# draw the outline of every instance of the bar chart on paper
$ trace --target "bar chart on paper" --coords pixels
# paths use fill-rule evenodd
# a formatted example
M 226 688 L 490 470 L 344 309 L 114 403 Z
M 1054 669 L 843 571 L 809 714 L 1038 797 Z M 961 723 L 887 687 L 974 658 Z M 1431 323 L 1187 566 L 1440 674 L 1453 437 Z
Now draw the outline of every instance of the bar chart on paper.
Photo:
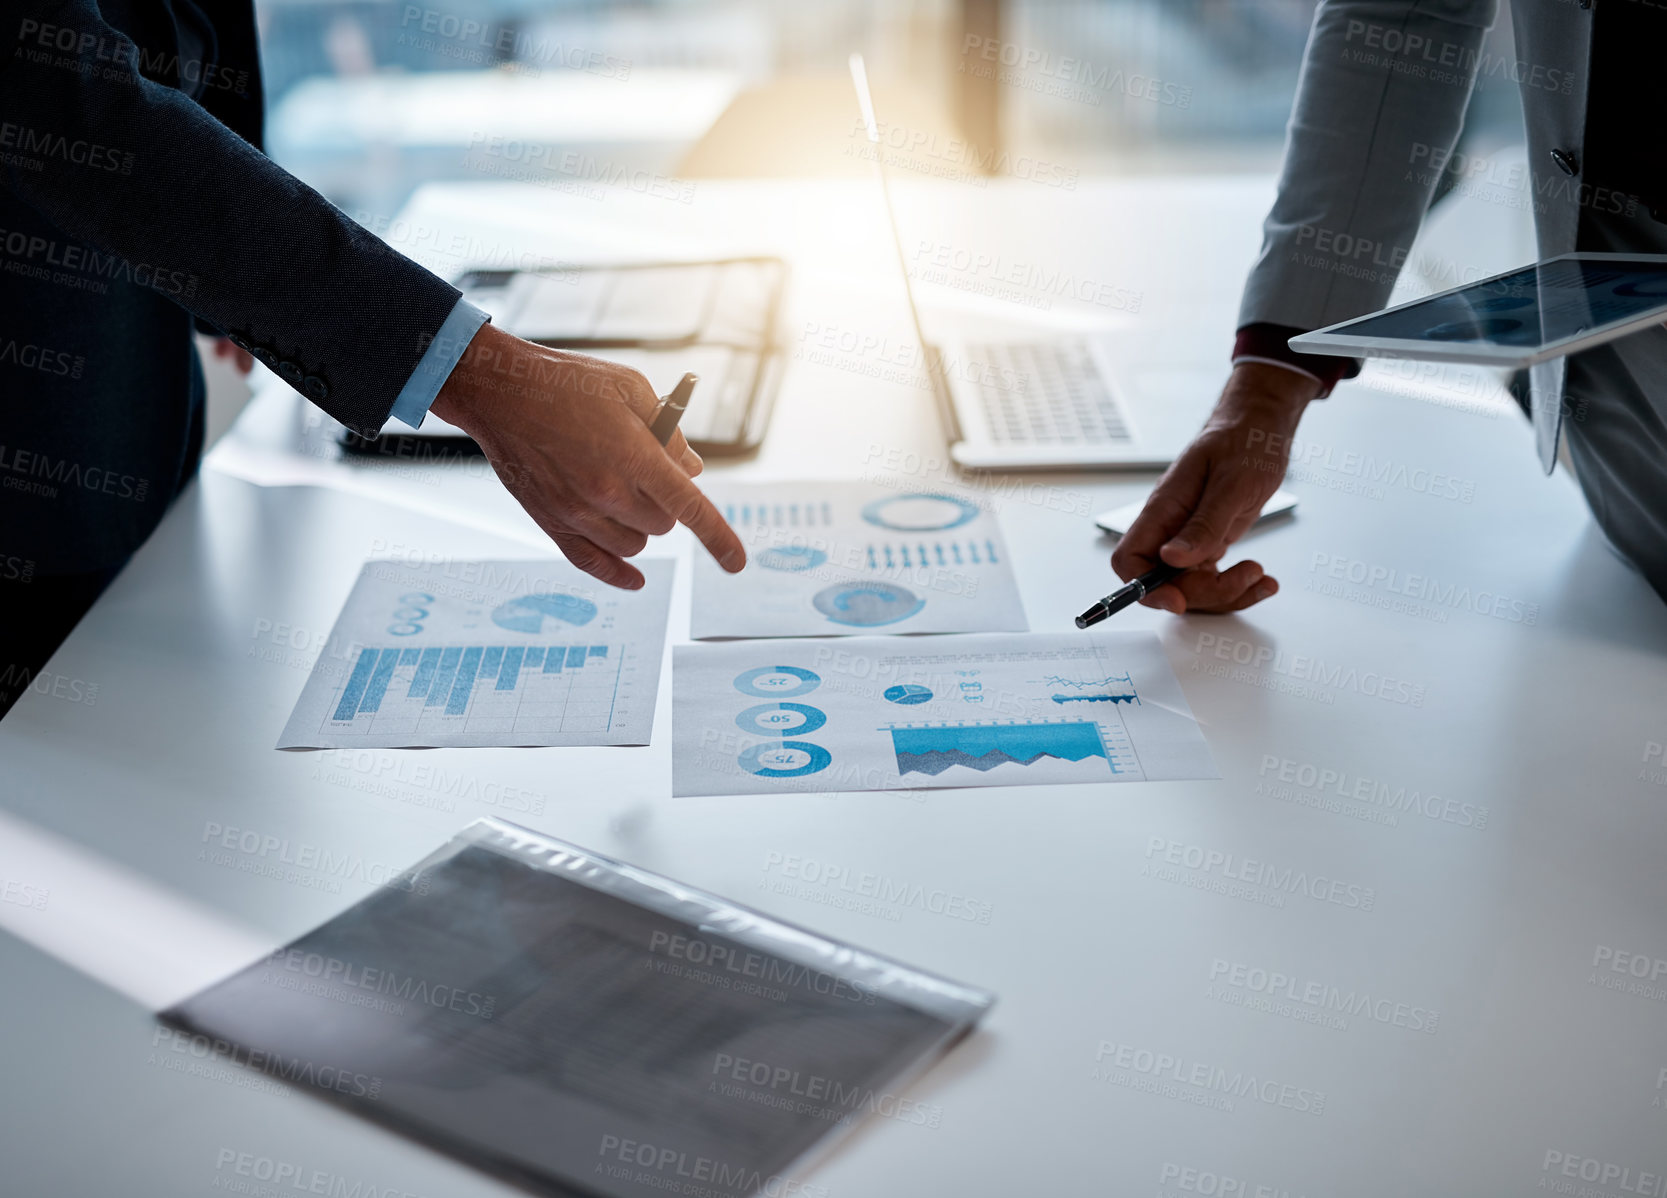
M 370 734 L 422 736 L 425 731 L 477 734 L 604 733 L 611 727 L 620 696 L 621 666 L 629 651 L 622 645 L 484 645 L 413 648 L 362 648 L 327 718 L 328 726 Z
M 384 562 L 367 563 L 285 729 L 279 748 L 520 746 L 647 743 L 652 722 L 670 591 L 671 562 L 642 562 L 647 584 L 640 592 L 605 591 L 562 562 L 448 563 L 416 567 Z

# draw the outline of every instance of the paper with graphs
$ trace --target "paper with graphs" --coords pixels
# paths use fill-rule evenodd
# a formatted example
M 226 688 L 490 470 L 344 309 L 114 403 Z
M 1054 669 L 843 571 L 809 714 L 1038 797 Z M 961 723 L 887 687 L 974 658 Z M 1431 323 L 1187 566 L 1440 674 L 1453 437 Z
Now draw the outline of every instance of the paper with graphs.
M 278 743 L 279 749 L 595 745 L 648 744 L 654 714 L 674 562 L 648 558 L 638 562 L 647 583 L 635 593 L 607 587 L 562 561 L 368 562 L 352 590 Z
M 750 561 L 742 574 L 728 575 L 703 554 L 695 555 L 691 633 L 693 638 L 860 635 L 865 633 L 1023 631 L 1028 627 L 1006 546 L 996 517 L 970 496 L 946 490 L 904 489 L 860 482 L 788 482 L 715 488 L 709 495 L 746 545 Z
M 674 648 L 674 794 L 689 795 L 1118 782 L 1217 777 L 1209 749 L 1155 635 L 1148 632 L 957 636 L 927 639 L 871 638 L 687 645 Z

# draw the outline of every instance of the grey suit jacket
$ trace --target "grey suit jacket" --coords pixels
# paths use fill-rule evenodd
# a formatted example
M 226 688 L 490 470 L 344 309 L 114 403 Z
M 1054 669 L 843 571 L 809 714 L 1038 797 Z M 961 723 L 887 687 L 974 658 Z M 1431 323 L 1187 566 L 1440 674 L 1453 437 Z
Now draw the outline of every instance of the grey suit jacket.
M 1496 0 L 1321 0 L 1314 22 L 1292 115 L 1277 199 L 1264 225 L 1264 246 L 1244 291 L 1239 324 L 1266 322 L 1312 330 L 1383 307 L 1411 248 L 1478 78 L 1519 88 L 1523 100 L 1531 177 L 1523 182 L 1542 258 L 1580 251 L 1667 252 L 1667 231 L 1634 200 L 1592 187 L 1582 176 L 1593 19 L 1587 0 L 1527 0 L 1512 4 L 1515 58 L 1482 54 L 1483 35 L 1496 17 Z M 1536 441 L 1543 467 L 1553 469 L 1565 413 L 1575 414 L 1568 439 L 1579 480 L 1603 529 L 1667 597 L 1667 335 L 1658 328 L 1535 370 L 1532 392 Z

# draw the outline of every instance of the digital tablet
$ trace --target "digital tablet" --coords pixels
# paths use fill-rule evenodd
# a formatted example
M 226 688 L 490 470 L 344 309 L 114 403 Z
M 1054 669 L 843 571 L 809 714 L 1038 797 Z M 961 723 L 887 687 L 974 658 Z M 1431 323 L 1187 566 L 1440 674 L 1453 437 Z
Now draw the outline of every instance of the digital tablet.
M 1359 357 L 1389 357 L 1522 368 L 1593 347 L 1667 320 L 1667 255 L 1571 253 L 1290 339 L 1289 345 L 1298 352 Z

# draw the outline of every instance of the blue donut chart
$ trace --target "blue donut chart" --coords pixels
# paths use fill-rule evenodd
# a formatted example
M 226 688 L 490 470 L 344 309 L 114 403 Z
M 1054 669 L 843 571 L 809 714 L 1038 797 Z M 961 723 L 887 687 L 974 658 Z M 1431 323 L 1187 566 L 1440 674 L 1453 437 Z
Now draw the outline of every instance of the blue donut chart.
M 813 672 L 799 667 L 789 666 L 764 666 L 745 671 L 735 679 L 734 686 L 740 693 L 765 698 L 791 698 L 810 693 L 821 685 L 821 677 Z M 789 678 L 797 681 L 784 685 L 767 685 L 761 688 L 761 679 L 774 678 L 783 683 Z
M 915 533 L 948 530 L 968 523 L 980 516 L 980 507 L 964 498 L 939 492 L 907 492 L 871 501 L 862 508 L 862 518 L 871 525 L 902 532 Z M 938 509 L 931 514 L 907 520 L 904 515 L 912 508 Z
M 828 555 L 821 550 L 805 546 L 769 547 L 756 555 L 755 559 L 762 567 L 783 572 L 801 572 L 813 569 L 826 563 Z
M 748 708 L 737 715 L 735 722 L 743 730 L 757 735 L 773 737 L 785 737 L 812 733 L 825 725 L 827 717 L 820 709 L 798 703 L 767 703 Z M 787 713 L 791 718 L 781 726 L 772 727 L 767 721 L 775 713 Z
M 893 583 L 875 580 L 836 585 L 818 592 L 811 601 L 815 609 L 834 623 L 858 627 L 872 627 L 895 623 L 913 616 L 923 609 L 925 601 L 906 588 Z
M 762 744 L 753 746 L 739 755 L 738 762 L 748 773 L 765 778 L 794 778 L 814 774 L 826 769 L 831 762 L 831 755 L 825 748 L 808 742 L 785 740 L 777 744 Z

